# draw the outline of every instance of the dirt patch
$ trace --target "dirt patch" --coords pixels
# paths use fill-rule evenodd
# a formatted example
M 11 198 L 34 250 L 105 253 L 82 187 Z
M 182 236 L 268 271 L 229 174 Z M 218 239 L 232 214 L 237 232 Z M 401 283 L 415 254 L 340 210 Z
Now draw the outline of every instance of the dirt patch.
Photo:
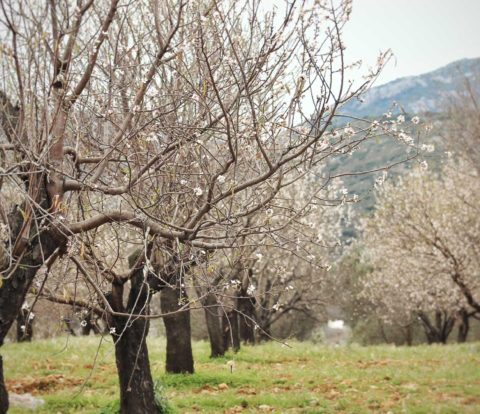
M 463 405 L 467 405 L 468 406 L 472 405 L 476 406 L 480 406 L 480 397 L 476 396 L 470 396 L 463 394 L 459 392 L 444 392 L 435 395 L 435 400 L 443 402 L 455 401 Z
M 461 403 L 464 405 L 471 405 L 480 406 L 480 398 L 478 397 L 472 396 L 461 399 Z
M 310 391 L 320 396 L 329 400 L 335 400 L 341 396 L 341 394 L 338 389 L 336 385 L 332 384 L 328 384 L 326 383 L 324 384 L 320 384 L 310 389 Z
M 236 390 L 236 394 L 243 395 L 256 395 L 258 394 L 258 390 L 252 387 L 248 386 L 245 386 L 241 387 Z
M 40 378 L 27 377 L 20 379 L 7 380 L 6 385 L 9 392 L 13 392 L 19 394 L 30 393 L 34 394 L 61 389 L 73 387 L 82 383 L 84 380 L 79 378 L 67 377 L 61 374 L 53 374 Z

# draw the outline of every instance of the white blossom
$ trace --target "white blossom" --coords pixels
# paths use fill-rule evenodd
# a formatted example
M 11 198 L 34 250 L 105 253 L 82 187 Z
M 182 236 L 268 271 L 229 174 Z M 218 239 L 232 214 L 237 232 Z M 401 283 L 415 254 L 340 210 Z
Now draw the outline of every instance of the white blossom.
M 429 152 L 433 152 L 435 150 L 435 146 L 432 144 L 422 144 L 421 149 L 423 151 Z
M 349 126 L 345 128 L 344 131 L 343 131 L 346 136 L 349 137 L 353 136 L 355 134 L 355 130 L 351 127 Z

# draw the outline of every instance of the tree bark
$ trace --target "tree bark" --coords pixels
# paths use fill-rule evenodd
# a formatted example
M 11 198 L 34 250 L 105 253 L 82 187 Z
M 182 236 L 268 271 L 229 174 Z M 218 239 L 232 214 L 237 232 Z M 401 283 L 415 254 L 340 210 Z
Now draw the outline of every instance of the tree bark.
M 244 344 L 255 344 L 255 332 L 254 328 L 256 319 L 255 298 L 250 296 L 242 290 L 239 297 L 237 297 L 236 304 L 236 309 L 238 310 L 239 318 L 239 332 L 240 338 Z
M 3 360 L 1 355 L 0 358 L 0 413 L 2 414 L 6 414 L 8 411 L 9 405 L 8 396 L 8 392 L 7 392 L 4 380 L 3 367 Z
M 17 258 L 18 262 L 12 270 L 9 277 L 3 280 L 3 284 L 0 290 L 0 348 L 3 344 L 6 335 L 19 314 L 27 293 L 37 272 L 47 258 L 51 256 L 57 248 L 63 248 L 66 241 L 65 237 L 58 233 L 48 230 L 38 233 L 36 227 L 28 224 L 34 218 L 24 219 L 18 207 L 9 215 L 10 226 L 12 230 L 11 237 L 14 253 L 18 253 Z M 47 195 L 43 176 L 32 176 L 29 180 L 40 180 L 38 202 L 42 207 L 48 210 L 49 201 Z M 8 409 L 8 394 L 2 381 L 0 381 L 0 413 L 6 413 Z M 0 363 L 0 378 L 3 378 L 3 367 Z
M 126 321 L 117 321 L 115 325 L 120 329 L 120 337 L 113 335 L 116 341 L 115 348 L 116 363 L 120 382 L 120 414 L 151 414 L 161 413 L 161 409 L 155 405 L 154 384 L 151 374 L 146 337 L 148 333 L 148 320 L 140 319 L 136 319 L 130 326 L 126 327 Z M 122 331 L 122 324 L 124 331 Z
M 405 341 L 407 345 L 408 346 L 412 346 L 413 342 L 413 331 L 412 324 L 408 324 L 408 325 L 404 327 Z
M 98 325 L 96 316 L 92 310 L 89 310 L 84 313 L 84 318 L 85 324 L 82 326 L 81 333 L 84 337 L 89 335 L 92 330 L 94 334 L 99 334 L 100 330 Z
M 468 312 L 464 309 L 462 309 L 459 313 L 460 322 L 458 328 L 458 333 L 457 340 L 460 344 L 466 342 L 469 331 L 470 326 L 469 325 L 469 317 Z
M 163 317 L 166 333 L 167 342 L 166 359 L 166 372 L 171 373 L 194 373 L 194 365 L 191 341 L 190 310 L 187 306 L 187 308 L 179 312 Z M 174 287 L 166 287 L 162 289 L 160 296 L 162 313 L 166 313 L 175 312 L 182 308 L 184 303 L 188 303 L 188 297 L 185 289 L 181 287 L 181 278 L 178 276 Z
M 225 352 L 224 342 L 222 332 L 222 319 L 221 314 L 222 310 L 214 294 L 210 292 L 205 298 L 203 302 L 206 321 L 207 329 L 209 337 L 211 349 L 211 353 L 210 357 L 212 358 L 224 356 Z
M 434 314 L 434 324 L 430 319 L 426 313 L 422 312 L 419 313 L 420 320 L 422 321 L 427 340 L 429 344 L 437 343 L 446 344 L 446 343 L 455 323 L 455 319 L 449 315 L 446 314 L 446 312 L 436 311 Z
M 77 334 L 74 328 L 73 324 L 73 320 L 69 317 L 63 317 L 63 319 L 62 319 L 65 325 L 65 331 L 69 333 L 69 334 L 73 336 L 77 336 Z
M 223 319 L 223 331 L 224 349 L 228 350 L 231 346 L 234 352 L 238 352 L 240 348 L 239 324 L 237 312 L 234 309 L 223 314 L 222 321 Z
M 383 322 L 379 317 L 378 319 L 378 324 L 380 332 L 381 335 L 384 342 L 385 343 L 387 344 L 390 343 L 390 342 L 387 335 Z
M 31 313 L 29 309 L 24 309 L 22 308 L 19 313 L 17 317 L 17 342 L 31 342 L 33 335 L 33 318 L 30 317 Z
M 120 386 L 120 414 L 157 414 L 163 411 L 155 404 L 154 385 L 151 373 L 146 339 L 149 331 L 149 320 L 137 317 L 112 316 L 111 325 L 115 330 L 112 334 L 115 344 L 115 354 Z M 137 315 L 149 315 L 150 285 L 144 280 L 143 270 L 139 269 L 131 279 L 131 287 L 126 308 L 120 305 L 123 291 L 123 287 L 119 285 L 114 285 L 109 300 L 114 310 Z

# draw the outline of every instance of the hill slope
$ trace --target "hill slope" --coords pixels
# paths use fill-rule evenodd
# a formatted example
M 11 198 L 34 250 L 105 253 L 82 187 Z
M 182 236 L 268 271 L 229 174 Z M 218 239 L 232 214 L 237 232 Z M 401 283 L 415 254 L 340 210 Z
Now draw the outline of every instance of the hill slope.
M 354 99 L 342 108 L 342 114 L 360 117 L 377 117 L 390 110 L 395 102 L 407 113 L 442 112 L 449 99 L 454 96 L 460 85 L 464 84 L 465 80 L 469 80 L 473 84 L 478 85 L 480 80 L 480 58 L 458 60 L 438 69 L 421 75 L 401 78 L 379 86 L 372 88 L 362 96 L 363 102 Z

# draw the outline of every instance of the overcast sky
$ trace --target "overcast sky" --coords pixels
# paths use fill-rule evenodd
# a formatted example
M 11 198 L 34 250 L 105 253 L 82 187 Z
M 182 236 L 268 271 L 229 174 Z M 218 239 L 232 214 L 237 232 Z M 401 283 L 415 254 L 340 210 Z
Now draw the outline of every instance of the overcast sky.
M 345 28 L 344 41 L 347 47 L 347 56 L 350 61 L 361 59 L 367 64 L 373 65 L 380 50 L 392 49 L 395 56 L 376 83 L 378 85 L 400 77 L 424 73 L 445 65 L 456 60 L 468 57 L 480 57 L 480 0 L 353 0 L 353 10 L 350 21 Z

